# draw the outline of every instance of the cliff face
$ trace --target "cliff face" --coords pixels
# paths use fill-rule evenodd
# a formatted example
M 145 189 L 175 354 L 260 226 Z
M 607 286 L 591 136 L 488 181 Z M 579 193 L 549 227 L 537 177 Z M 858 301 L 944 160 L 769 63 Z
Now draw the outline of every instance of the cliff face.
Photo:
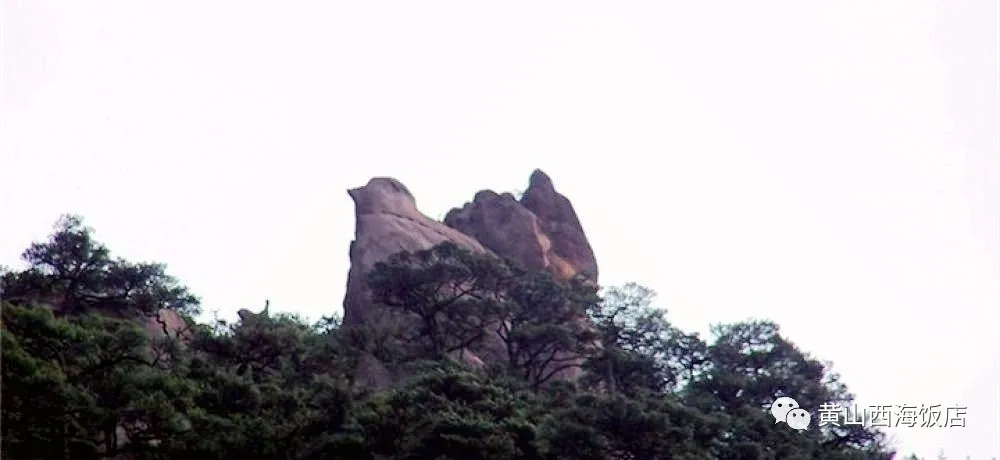
M 372 303 L 365 281 L 365 274 L 378 262 L 397 252 L 425 250 L 447 240 L 469 250 L 509 258 L 529 268 L 549 271 L 562 280 L 582 275 L 597 284 L 597 262 L 570 201 L 554 189 L 551 179 L 538 169 L 531 175 L 529 187 L 519 202 L 509 193 L 501 194 L 488 190 L 477 193 L 472 202 L 450 211 L 442 223 L 429 218 L 417 210 L 413 195 L 398 181 L 390 178 L 373 178 L 367 185 L 348 191 L 355 203 L 356 217 L 355 239 L 350 246 L 351 265 L 344 304 L 344 325 L 378 325 L 380 307 Z M 383 389 L 394 379 L 388 369 L 371 356 L 362 359 L 359 377 L 361 384 Z M 470 364 L 482 364 L 480 357 L 465 351 L 459 358 Z M 572 368 L 560 374 L 561 378 L 574 379 L 579 373 L 579 368 Z

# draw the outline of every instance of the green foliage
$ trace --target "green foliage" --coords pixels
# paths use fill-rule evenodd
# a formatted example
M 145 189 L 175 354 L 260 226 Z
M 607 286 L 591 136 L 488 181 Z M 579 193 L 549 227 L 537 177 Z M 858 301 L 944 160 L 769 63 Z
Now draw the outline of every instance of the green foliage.
M 397 324 L 413 325 L 401 330 L 400 337 L 404 342 L 411 359 L 445 359 L 450 353 L 472 346 L 483 339 L 491 312 L 497 303 L 496 293 L 500 284 L 509 277 L 504 268 L 486 256 L 473 254 L 449 242 L 424 251 L 396 253 L 384 262 L 377 263 L 369 275 L 369 284 L 375 301 L 391 308 L 397 317 Z
M 579 366 L 581 360 L 594 354 L 599 334 L 583 321 L 587 313 L 599 300 L 596 295 L 597 290 L 576 282 L 566 284 L 558 282 L 548 273 L 514 269 L 515 276 L 509 281 L 498 307 L 494 321 L 497 335 L 503 344 L 508 371 L 523 378 L 535 388 L 550 381 L 560 372 Z
M 443 365 L 429 370 L 413 379 L 398 391 L 368 399 L 357 415 L 369 451 L 392 458 L 421 459 L 518 459 L 535 457 L 533 425 L 527 417 L 524 401 L 511 389 L 486 379 L 483 375 L 457 369 L 450 365 Z
M 101 452 L 114 453 L 118 451 L 117 441 L 123 434 L 139 446 L 147 440 L 183 430 L 183 411 L 192 391 L 192 382 L 175 378 L 149 349 L 145 333 L 133 324 L 119 320 L 90 315 L 70 320 L 56 317 L 47 309 L 3 303 L 3 447 L 6 458 L 60 457 L 67 453 L 86 458 Z
M 166 274 L 164 265 L 156 263 L 134 263 L 121 259 L 113 259 L 105 246 L 93 239 L 91 229 L 84 225 L 78 216 L 64 216 L 58 222 L 52 236 L 45 242 L 33 243 L 21 256 L 29 265 L 26 270 L 19 272 L 6 271 L 0 279 L 0 292 L 6 300 L 47 304 L 67 314 L 80 314 L 97 311 L 126 316 L 151 315 L 161 308 L 173 309 L 183 313 L 194 314 L 199 313 L 199 301 L 172 277 Z
M 451 243 L 444 243 L 428 250 L 395 254 L 386 261 L 376 264 L 369 277 L 374 300 L 387 307 L 396 317 L 395 324 L 413 324 L 411 328 L 404 328 L 398 338 L 412 354 L 409 359 L 443 360 L 455 351 L 472 349 L 496 361 L 503 361 L 507 372 L 521 377 L 537 387 L 551 380 L 559 373 L 579 365 L 580 360 L 594 352 L 597 333 L 581 321 L 597 303 L 596 289 L 577 282 L 561 283 L 547 273 L 529 271 L 487 255 L 474 254 Z
M 464 460 L 469 459 L 681 459 L 891 459 L 882 433 L 864 428 L 814 428 L 800 433 L 772 420 L 766 407 L 777 396 L 792 395 L 805 407 L 854 399 L 836 374 L 795 347 L 772 322 L 756 321 L 718 326 L 711 341 L 672 327 L 651 290 L 633 284 L 607 289 L 601 299 L 593 286 L 555 278 L 445 244 L 427 251 L 400 254 L 377 266 L 370 276 L 372 290 L 393 320 L 389 340 L 375 327 L 343 327 L 335 317 L 312 324 L 292 315 L 242 313 L 237 323 L 199 324 L 181 338 L 150 338 L 137 319 L 164 308 L 187 314 L 197 310 L 197 300 L 158 264 L 137 264 L 113 258 L 77 217 L 62 219 L 50 239 L 25 251 L 25 270 L 2 269 L 2 458 L 15 459 L 332 459 Z M 374 392 L 355 383 L 361 357 L 366 352 L 411 362 L 407 375 L 393 390 Z M 474 370 L 450 358 L 461 349 L 487 358 L 494 366 Z M 582 365 L 582 376 L 574 381 L 559 380 L 556 373 Z
M 600 331 L 603 348 L 602 353 L 589 361 L 587 366 L 590 371 L 590 383 L 600 382 L 612 393 L 620 391 L 630 395 L 643 390 L 666 392 L 678 389 L 683 383 L 692 381 L 703 369 L 707 363 L 707 345 L 695 334 L 687 334 L 671 326 L 666 319 L 666 311 L 652 306 L 656 292 L 636 284 L 630 283 L 623 286 L 609 288 L 605 293 L 603 302 L 591 311 L 591 318 Z
M 223 458 L 314 458 L 329 449 L 330 445 L 345 441 L 340 433 L 347 420 L 350 401 L 347 367 L 351 357 L 337 351 L 338 338 L 336 331 L 307 325 L 294 316 L 257 316 L 233 325 L 220 324 L 215 330 L 202 328 L 192 342 L 186 377 L 200 384 L 195 400 L 196 409 L 191 420 L 192 432 L 217 434 L 183 439 L 171 446 L 177 455 Z

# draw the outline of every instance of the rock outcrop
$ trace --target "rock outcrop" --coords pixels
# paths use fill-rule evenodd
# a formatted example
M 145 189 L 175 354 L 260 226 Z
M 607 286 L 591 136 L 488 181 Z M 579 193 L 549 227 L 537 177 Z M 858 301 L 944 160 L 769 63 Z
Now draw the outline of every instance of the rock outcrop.
M 141 322 L 144 327 L 152 338 L 156 339 L 166 337 L 181 339 L 181 343 L 184 343 L 191 338 L 191 332 L 189 324 L 181 314 L 174 310 L 166 309 L 160 309 L 154 317 L 144 317 Z
M 414 197 L 404 185 L 392 178 L 374 178 L 365 186 L 347 191 L 355 203 L 356 217 L 355 239 L 350 246 L 351 265 L 344 304 L 344 325 L 377 325 L 381 308 L 372 303 L 365 281 L 365 275 L 378 263 L 396 252 L 425 250 L 443 242 L 449 241 L 474 252 L 488 253 L 513 260 L 528 268 L 547 270 L 563 280 L 582 275 L 596 284 L 598 272 L 596 260 L 570 201 L 554 189 L 552 182 L 542 171 L 536 170 L 531 177 L 529 187 L 520 200 L 508 193 L 501 194 L 488 190 L 477 193 L 472 202 L 449 212 L 443 223 L 427 217 L 417 209 Z M 391 384 L 394 376 L 371 355 L 362 357 L 359 372 L 359 384 L 383 389 Z M 482 365 L 483 359 L 465 350 L 461 355 L 462 360 L 474 366 Z M 571 369 L 559 375 L 563 378 L 575 378 L 580 369 Z
M 383 326 L 380 307 L 373 305 L 366 283 L 366 274 L 379 262 L 400 251 L 416 251 L 428 249 L 443 242 L 450 241 L 471 251 L 488 252 L 485 248 L 472 238 L 424 215 L 417 209 L 414 197 L 405 186 L 396 179 L 380 177 L 369 180 L 367 185 L 347 191 L 355 204 L 356 223 L 355 240 L 351 242 L 349 253 L 351 261 L 344 304 L 344 326 Z M 358 383 L 363 386 L 381 389 L 389 386 L 393 380 L 393 374 L 371 354 L 364 354 L 359 364 Z
M 555 277 L 565 280 L 580 276 L 597 285 L 598 271 L 596 259 L 573 207 L 568 199 L 556 191 L 550 178 L 540 170 L 535 170 L 530 177 L 529 186 L 519 201 L 509 193 L 498 194 L 490 190 L 478 192 L 473 201 L 449 212 L 444 219 L 445 224 L 475 238 L 487 248 L 499 256 L 516 261 L 527 268 L 550 271 Z M 575 379 L 581 372 L 580 367 L 572 367 L 556 374 L 560 379 Z M 589 323 L 588 318 L 580 318 L 581 323 Z
M 366 286 L 365 275 L 379 262 L 400 251 L 416 251 L 428 249 L 443 242 L 450 241 L 464 248 L 479 252 L 486 252 L 485 248 L 472 238 L 424 215 L 417 209 L 413 196 L 403 184 L 393 178 L 373 178 L 365 186 L 347 191 L 355 203 L 356 221 L 355 240 L 351 243 L 349 253 L 351 262 L 344 305 L 344 325 L 367 323 L 375 312 Z
M 535 170 L 530 178 L 529 187 L 519 201 L 510 193 L 498 194 L 490 190 L 478 192 L 472 202 L 449 212 L 443 221 L 446 225 L 474 238 L 496 254 L 516 261 L 528 268 L 548 270 L 559 278 L 568 279 L 581 274 L 596 283 L 598 274 L 597 263 L 594 254 L 570 201 L 556 191 L 550 178 L 540 170 Z

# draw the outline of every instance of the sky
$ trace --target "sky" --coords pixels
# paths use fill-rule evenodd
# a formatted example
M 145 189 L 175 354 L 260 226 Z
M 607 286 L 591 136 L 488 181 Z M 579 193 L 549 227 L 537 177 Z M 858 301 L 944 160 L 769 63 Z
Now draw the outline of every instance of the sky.
M 1000 458 L 1000 144 L 998 140 L 998 3 L 992 0 L 620 2 L 340 2 L 176 1 L 165 2 L 0 0 L 2 59 L 0 105 L 0 263 L 15 267 L 28 243 L 45 238 L 61 213 L 78 213 L 116 255 L 139 261 L 159 261 L 202 298 L 206 316 L 233 317 L 238 308 L 260 309 L 268 298 L 274 311 L 296 312 L 313 319 L 341 310 L 354 228 L 353 204 L 345 191 L 378 176 L 396 177 L 412 191 L 422 212 L 437 219 L 482 189 L 524 190 L 532 169 L 542 168 L 573 203 L 596 254 L 605 286 L 636 281 L 658 291 L 658 303 L 682 329 L 706 332 L 710 324 L 761 318 L 775 320 L 790 340 L 840 373 L 862 404 L 967 406 L 966 427 L 892 429 L 900 450 L 932 457 L 942 450 L 951 458 Z

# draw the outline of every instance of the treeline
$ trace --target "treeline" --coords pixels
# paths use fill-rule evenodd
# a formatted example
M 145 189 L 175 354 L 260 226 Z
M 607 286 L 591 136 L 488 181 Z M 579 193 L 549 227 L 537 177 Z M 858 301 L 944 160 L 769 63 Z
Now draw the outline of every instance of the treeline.
M 883 432 L 858 426 L 812 426 L 801 432 L 775 422 L 766 409 L 777 396 L 792 396 L 806 409 L 826 403 L 851 403 L 853 396 L 824 365 L 797 349 L 772 322 L 756 321 L 717 326 L 710 340 L 676 329 L 653 303 L 654 292 L 633 284 L 599 291 L 584 282 L 565 282 L 447 245 L 416 253 L 402 253 L 377 266 L 369 279 L 375 298 L 388 307 L 382 317 L 365 319 L 379 328 L 345 325 L 331 317 L 312 325 L 290 314 L 243 314 L 237 323 L 196 324 L 190 317 L 199 313 L 199 300 L 157 264 L 135 263 L 113 257 L 77 217 L 65 217 L 48 240 L 34 244 L 23 253 L 28 268 L 2 272 L 2 457 L 6 459 L 404 459 L 408 460 L 531 459 L 733 459 L 891 459 Z M 358 366 L 368 358 L 387 363 L 398 384 L 390 390 L 375 391 L 359 382 Z M 150 327 L 161 308 L 175 311 L 187 320 L 185 331 L 165 335 Z M 571 383 L 558 378 L 581 367 L 581 376 Z

